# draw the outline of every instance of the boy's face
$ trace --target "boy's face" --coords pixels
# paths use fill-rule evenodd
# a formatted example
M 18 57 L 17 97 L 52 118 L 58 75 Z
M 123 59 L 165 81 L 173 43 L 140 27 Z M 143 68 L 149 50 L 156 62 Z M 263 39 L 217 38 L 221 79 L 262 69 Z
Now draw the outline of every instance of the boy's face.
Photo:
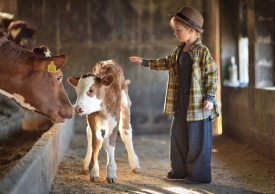
M 183 23 L 177 22 L 175 21 L 173 26 L 174 30 L 174 34 L 178 40 L 179 42 L 184 43 L 182 42 L 186 42 L 190 39 L 191 35 L 191 28 L 188 28 L 182 24 Z

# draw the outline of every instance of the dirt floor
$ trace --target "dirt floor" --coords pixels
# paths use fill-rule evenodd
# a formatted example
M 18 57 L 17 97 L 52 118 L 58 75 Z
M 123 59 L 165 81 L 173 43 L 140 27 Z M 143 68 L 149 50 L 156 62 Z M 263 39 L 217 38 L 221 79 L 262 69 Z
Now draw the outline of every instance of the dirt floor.
M 133 138 L 135 149 L 140 161 L 142 172 L 141 174 L 132 174 L 129 168 L 125 146 L 122 142 L 120 137 L 117 138 L 116 154 L 117 172 L 117 184 L 108 184 L 105 179 L 106 169 L 106 153 L 102 147 L 99 158 L 101 182 L 97 183 L 90 182 L 88 173 L 82 171 L 82 162 L 86 153 L 86 134 L 79 133 L 73 135 L 69 150 L 66 155 L 64 160 L 60 165 L 55 179 L 52 185 L 50 194 L 71 193 L 111 194 L 118 193 L 124 194 L 128 193 L 139 194 L 173 194 L 177 193 L 182 194 L 196 194 L 200 193 L 207 194 L 213 193 L 222 194 L 235 194 L 239 193 L 243 194 L 250 193 L 275 193 L 275 162 L 267 159 L 256 153 L 245 145 L 234 141 L 223 135 L 214 137 L 213 142 L 212 173 L 213 182 L 211 184 L 189 185 L 183 184 L 182 181 L 172 181 L 167 179 L 166 175 L 169 170 L 169 134 L 159 135 L 138 135 Z
M 28 131 L 21 130 L 20 132 L 9 137 L 1 142 L 0 143 L 0 179 L 21 159 L 33 146 L 37 140 L 41 137 L 46 130 L 42 130 Z

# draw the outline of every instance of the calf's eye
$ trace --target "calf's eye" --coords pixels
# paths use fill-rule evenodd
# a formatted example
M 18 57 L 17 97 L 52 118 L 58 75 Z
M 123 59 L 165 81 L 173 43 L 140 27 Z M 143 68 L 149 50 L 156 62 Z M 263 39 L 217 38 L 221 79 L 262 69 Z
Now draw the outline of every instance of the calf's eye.
M 93 93 L 93 89 L 89 89 L 88 93 L 89 91 L 89 93 Z

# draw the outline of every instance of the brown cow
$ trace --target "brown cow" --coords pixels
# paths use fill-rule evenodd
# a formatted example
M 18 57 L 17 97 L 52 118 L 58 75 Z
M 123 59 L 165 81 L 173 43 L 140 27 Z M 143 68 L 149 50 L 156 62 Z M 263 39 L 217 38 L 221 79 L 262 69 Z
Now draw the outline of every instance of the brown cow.
M 66 55 L 53 56 L 49 56 L 49 52 L 47 52 L 48 58 L 38 52 L 39 49 L 36 49 L 35 52 L 25 49 L 10 41 L 3 36 L 3 33 L 0 32 L 0 93 L 12 99 L 22 107 L 28 110 L 34 111 L 46 116 L 52 121 L 56 123 L 60 123 L 65 122 L 65 119 L 70 119 L 73 114 L 73 108 L 65 91 L 62 82 L 63 73 L 60 69 L 64 64 L 66 60 Z M 41 49 L 45 49 L 43 46 Z
M 8 13 L 0 12 L 0 30 L 4 33 L 6 34 L 9 26 L 11 22 L 15 21 L 14 16 L 13 14 Z
M 113 183 L 116 181 L 116 173 L 117 167 L 115 161 L 115 157 L 114 153 L 115 147 L 115 143 L 118 129 L 119 129 L 121 137 L 126 147 L 128 154 L 128 158 L 131 170 L 135 173 L 140 173 L 140 169 L 139 162 L 134 150 L 132 140 L 132 128 L 130 122 L 130 110 L 131 102 L 128 93 L 128 87 L 123 75 L 123 72 L 120 66 L 112 60 L 97 63 L 92 72 L 84 75 L 80 78 L 74 78 L 72 77 L 68 79 L 69 83 L 76 89 L 77 99 L 74 109 L 76 113 L 82 115 L 86 114 L 88 123 L 87 130 L 88 147 L 86 156 L 84 160 L 84 170 L 89 168 L 90 174 L 90 179 L 93 183 L 99 180 L 99 173 L 98 154 L 103 142 L 103 144 L 107 154 L 107 183 Z
M 12 14 L 0 12 L 0 20 L 1 18 L 0 25 L 0 30 L 6 35 L 7 39 L 8 39 L 23 47 L 23 48 L 30 49 L 35 45 L 36 41 L 37 34 L 37 30 L 36 28 L 29 25 L 26 21 L 22 20 L 15 19 L 13 15 Z
M 36 28 L 30 26 L 26 21 L 22 20 L 15 20 L 17 21 L 12 21 L 9 25 L 8 29 L 6 30 L 8 31 L 6 36 L 7 38 L 8 39 L 14 42 L 24 48 L 28 49 L 32 48 L 35 44 L 36 42 L 37 32 Z

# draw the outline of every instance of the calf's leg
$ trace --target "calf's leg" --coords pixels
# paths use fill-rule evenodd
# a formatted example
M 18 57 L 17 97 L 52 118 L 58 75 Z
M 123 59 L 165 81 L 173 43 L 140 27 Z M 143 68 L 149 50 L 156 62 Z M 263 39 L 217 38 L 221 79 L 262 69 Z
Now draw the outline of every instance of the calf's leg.
M 138 158 L 134 150 L 132 139 L 132 127 L 130 123 L 130 107 L 125 105 L 126 104 L 121 104 L 120 121 L 119 125 L 119 129 L 122 140 L 124 143 L 125 144 L 128 155 L 128 159 L 130 167 L 133 173 L 140 173 L 141 171 Z
M 113 184 L 111 183 L 116 183 L 116 176 L 117 166 L 115 160 L 115 152 L 114 154 L 115 148 L 115 144 L 116 134 L 113 133 L 117 133 L 117 130 L 114 130 L 112 134 L 104 139 L 103 144 L 104 147 L 107 154 L 107 175 L 106 179 L 108 183 Z
M 90 129 L 89 124 L 86 129 L 87 139 L 87 151 L 86 156 L 83 162 L 83 167 L 84 171 L 88 171 L 89 169 L 89 165 L 91 160 L 92 150 L 92 136 L 91 127 Z
M 124 142 L 128 155 L 128 159 L 130 167 L 133 173 L 139 174 L 141 171 L 140 165 L 139 164 L 139 160 L 134 150 L 132 139 L 132 128 L 124 129 L 125 128 L 120 128 L 120 134 L 123 142 Z
M 88 131 L 87 132 L 87 136 L 91 131 L 91 141 L 92 151 L 90 152 L 89 153 L 91 153 L 91 157 L 89 165 L 90 178 L 91 182 L 99 182 L 99 170 L 98 157 L 99 151 L 101 148 L 103 139 L 101 135 L 100 129 L 97 125 L 96 121 L 97 115 L 99 113 L 94 113 L 87 115 L 87 116 L 89 128 L 92 130 Z M 88 153 L 88 151 L 86 152 Z
M 90 177 L 91 182 L 99 182 L 99 169 L 98 158 L 99 150 L 101 149 L 102 145 L 102 138 L 100 134 L 100 130 L 99 133 L 92 129 L 92 153 L 91 160 L 89 165 Z

